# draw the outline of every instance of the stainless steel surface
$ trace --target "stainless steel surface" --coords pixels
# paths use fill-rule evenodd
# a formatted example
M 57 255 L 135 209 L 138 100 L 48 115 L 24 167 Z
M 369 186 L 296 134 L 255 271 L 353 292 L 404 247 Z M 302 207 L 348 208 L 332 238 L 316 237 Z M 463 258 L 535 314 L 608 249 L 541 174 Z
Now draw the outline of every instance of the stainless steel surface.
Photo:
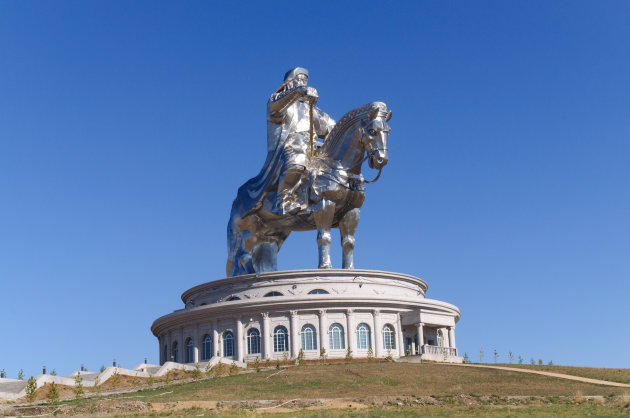
M 318 92 L 308 85 L 308 71 L 299 67 L 288 72 L 282 85 L 271 95 L 267 107 L 268 130 L 267 135 L 268 155 L 259 174 L 241 186 L 233 203 L 227 230 L 228 246 L 227 275 L 232 276 L 273 271 L 277 270 L 277 253 L 291 231 L 317 230 L 319 268 L 331 268 L 330 251 L 330 228 L 338 227 L 341 233 L 343 253 L 342 267 L 346 269 L 353 268 L 354 235 L 360 218 L 360 210 L 365 198 L 364 180 L 361 171 L 362 164 L 366 159 L 370 167 L 380 171 L 388 163 L 387 140 L 390 129 L 387 123 L 392 115 L 383 102 L 373 102 L 350 111 L 335 124 L 332 118 L 315 106 L 318 99 Z M 315 141 L 314 137 L 323 138 L 325 143 L 310 155 L 310 143 Z

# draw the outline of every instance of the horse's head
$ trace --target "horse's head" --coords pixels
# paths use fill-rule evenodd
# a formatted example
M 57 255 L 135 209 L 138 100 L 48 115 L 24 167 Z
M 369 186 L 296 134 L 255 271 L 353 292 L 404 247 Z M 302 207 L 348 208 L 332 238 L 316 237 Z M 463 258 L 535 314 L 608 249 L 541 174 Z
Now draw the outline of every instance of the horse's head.
M 362 142 L 367 153 L 369 168 L 377 169 L 381 169 L 388 163 L 388 150 L 387 146 L 388 136 L 390 129 L 387 123 L 391 118 L 392 112 L 387 110 L 386 104 L 380 102 L 376 102 L 372 104 L 374 107 L 362 124 L 363 135 L 362 136 Z

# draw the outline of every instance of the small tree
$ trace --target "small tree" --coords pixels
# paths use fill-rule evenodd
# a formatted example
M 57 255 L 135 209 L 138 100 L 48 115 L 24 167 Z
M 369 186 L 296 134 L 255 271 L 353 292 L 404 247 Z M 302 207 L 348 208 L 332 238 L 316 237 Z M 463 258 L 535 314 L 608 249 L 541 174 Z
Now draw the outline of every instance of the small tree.
M 233 362 L 230 367 L 229 370 L 229 374 L 232 375 L 238 375 L 239 373 L 239 369 L 237 365 Z
M 111 377 L 111 381 L 112 387 L 116 388 L 119 384 L 120 382 L 120 373 L 119 375 L 117 368 L 112 375 Z
M 480 364 L 481 363 L 485 362 L 484 361 L 484 351 L 482 347 L 479 351 Z
M 152 388 L 155 382 L 154 376 L 153 375 L 149 375 L 148 379 L 147 379 L 146 383 L 149 388 Z
M 541 359 L 538 360 L 538 365 L 543 365 L 543 360 Z
M 296 359 L 296 364 L 300 364 L 304 359 L 304 352 L 302 348 L 300 348 L 300 350 Z
M 102 365 L 99 370 L 100 370 L 101 373 L 105 371 L 105 367 L 106 366 Z
M 100 378 L 100 376 L 97 376 L 94 383 L 94 391 L 98 394 L 99 398 L 102 391 L 102 388 Z
M 470 361 L 467 353 L 466 352 L 464 353 L 463 362 L 466 363 L 470 363 Z
M 288 351 L 284 351 L 283 354 L 283 360 L 284 362 L 288 361 L 289 357 L 289 353 Z
M 550 360 L 548 363 L 548 365 L 552 366 L 553 365 L 553 361 Z
M 35 400 L 37 387 L 36 381 L 32 375 L 28 380 L 27 382 L 26 391 L 26 397 L 29 402 L 31 402 Z
M 261 368 L 260 364 L 260 360 L 258 356 L 257 355 L 254 361 L 254 369 L 257 371 L 255 372 L 260 372 Z
M 326 349 L 323 347 L 321 347 L 320 350 L 320 359 L 325 360 L 327 357 Z
M 530 364 L 533 365 L 535 365 L 535 361 L 532 357 L 530 360 Z
M 84 393 L 83 384 L 82 385 L 83 379 L 80 374 L 80 372 L 79 371 L 75 377 L 75 385 L 74 390 L 73 390 L 77 399 L 81 398 Z
M 195 380 L 200 380 L 202 376 L 202 373 L 200 369 L 198 364 L 195 364 L 195 367 L 192 372 L 192 375 Z
M 57 376 L 57 373 L 55 369 L 53 369 L 51 373 L 52 376 Z
M 513 351 L 509 351 L 508 356 L 509 363 L 512 364 L 514 360 L 514 356 L 512 352 Z
M 519 355 L 518 358 L 518 362 L 519 364 L 523 364 L 523 359 L 521 355 Z
M 374 357 L 374 353 L 372 347 L 369 347 L 367 351 L 367 358 L 369 359 L 373 359 Z
M 495 348 L 493 355 L 494 353 L 494 363 L 496 364 L 498 360 L 499 356 L 499 355 L 496 349 Z
M 47 391 L 46 397 L 50 403 L 56 403 L 59 399 L 59 392 L 55 382 L 51 382 L 49 386 L 48 393 Z
M 23 369 L 20 369 L 18 373 L 18 380 L 24 380 L 24 376 Z
M 352 354 L 352 350 L 348 347 L 346 351 L 345 358 L 345 360 L 349 362 L 352 361 L 353 357 Z
M 270 367 L 271 362 L 269 357 L 266 357 L 264 365 L 266 366 L 264 367 L 268 367 L 266 368 Z
M 385 358 L 386 361 L 393 362 L 393 358 L 391 354 L 391 349 L 388 349 L 388 353 L 386 357 Z
M 281 366 L 280 368 L 280 362 L 278 359 L 276 362 L 276 370 L 280 370 Z

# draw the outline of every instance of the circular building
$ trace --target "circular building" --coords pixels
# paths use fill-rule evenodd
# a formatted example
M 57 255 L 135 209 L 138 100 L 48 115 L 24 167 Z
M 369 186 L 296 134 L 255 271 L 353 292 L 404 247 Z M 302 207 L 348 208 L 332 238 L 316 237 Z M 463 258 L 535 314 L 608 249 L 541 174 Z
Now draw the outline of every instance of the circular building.
M 455 325 L 460 317 L 460 310 L 452 304 L 426 298 L 427 282 L 410 275 L 375 270 L 322 269 L 282 271 L 237 276 L 205 283 L 191 288 L 182 294 L 183 308 L 156 319 L 150 329 L 159 340 L 160 364 L 170 361 L 189 363 L 208 361 L 214 357 L 241 362 L 251 362 L 255 360 L 296 358 L 301 350 L 305 359 L 327 358 L 342 358 L 349 354 L 356 358 L 367 357 L 392 357 L 413 356 L 436 361 L 461 362 L 455 343 Z

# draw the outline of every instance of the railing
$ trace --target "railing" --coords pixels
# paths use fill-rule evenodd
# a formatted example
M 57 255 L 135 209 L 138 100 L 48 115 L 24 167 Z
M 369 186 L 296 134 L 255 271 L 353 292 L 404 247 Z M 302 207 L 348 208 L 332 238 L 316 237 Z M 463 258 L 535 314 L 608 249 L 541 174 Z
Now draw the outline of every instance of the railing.
M 444 356 L 444 357 L 457 356 L 457 349 L 455 348 L 438 346 L 428 345 L 422 345 L 422 353 L 426 354 Z

